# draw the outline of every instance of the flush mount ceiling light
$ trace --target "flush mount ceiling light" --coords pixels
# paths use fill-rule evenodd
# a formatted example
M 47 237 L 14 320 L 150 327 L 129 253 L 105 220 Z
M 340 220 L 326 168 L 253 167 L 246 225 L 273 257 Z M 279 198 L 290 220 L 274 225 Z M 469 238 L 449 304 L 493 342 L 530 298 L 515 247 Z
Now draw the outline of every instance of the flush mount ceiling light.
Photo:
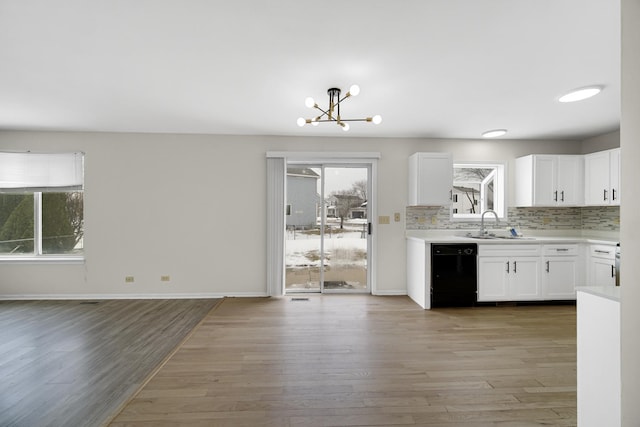
M 494 138 L 502 136 L 506 134 L 508 130 L 504 129 L 496 129 L 494 130 L 490 130 L 483 133 L 482 132 L 482 137 L 487 138 Z
M 596 95 L 602 91 L 603 87 L 601 86 L 590 86 L 576 89 L 560 97 L 557 101 L 564 103 L 574 102 L 584 100 L 592 97 Z
M 301 117 L 297 119 L 297 124 L 301 127 L 308 123 L 316 126 L 320 123 L 328 122 L 332 122 L 342 127 L 345 132 L 349 130 L 349 122 L 370 122 L 376 124 L 380 124 L 382 120 L 380 115 L 358 119 L 345 119 L 341 117 L 340 108 L 340 104 L 346 99 L 353 96 L 357 96 L 361 89 L 356 85 L 352 85 L 344 97 L 340 98 L 341 89 L 337 88 L 331 88 L 326 91 L 329 97 L 329 107 L 325 110 L 320 108 L 313 98 L 309 97 L 305 98 L 305 105 L 309 108 L 318 109 L 322 114 L 314 118 L 308 119 Z

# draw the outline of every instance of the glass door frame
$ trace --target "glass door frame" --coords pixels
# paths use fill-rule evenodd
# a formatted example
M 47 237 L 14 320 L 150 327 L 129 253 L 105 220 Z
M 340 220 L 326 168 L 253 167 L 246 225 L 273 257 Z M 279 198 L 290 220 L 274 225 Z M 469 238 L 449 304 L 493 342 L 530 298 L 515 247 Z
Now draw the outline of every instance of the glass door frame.
M 377 265 L 376 250 L 377 234 L 375 217 L 377 219 L 377 160 L 379 156 L 373 157 L 368 156 L 363 158 L 353 157 L 335 157 L 313 156 L 301 158 L 297 156 L 286 156 L 285 163 L 285 175 L 288 165 L 303 165 L 307 167 L 321 168 L 323 172 L 321 190 L 321 201 L 324 205 L 324 168 L 337 168 L 344 167 L 367 168 L 367 189 L 368 193 L 367 208 L 368 229 L 367 240 L 367 265 L 366 278 L 367 284 L 366 289 L 324 289 L 324 262 L 322 258 L 320 273 L 320 293 L 369 293 L 374 294 L 376 289 L 376 281 Z M 326 222 L 326 214 L 323 207 L 322 211 L 320 249 L 324 256 L 324 230 Z M 296 291 L 288 291 L 283 283 L 284 294 L 292 294 Z M 283 209 L 286 208 L 286 188 L 285 191 L 285 199 Z M 286 275 L 283 270 L 283 281 L 284 282 Z
M 320 245 L 321 255 L 320 288 L 320 293 L 371 293 L 370 278 L 369 272 L 370 266 L 370 259 L 369 255 L 371 250 L 372 232 L 372 221 L 370 204 L 367 199 L 367 209 L 366 209 L 368 229 L 366 236 L 366 245 L 367 260 L 366 269 L 366 289 L 331 289 L 325 288 L 325 271 L 324 264 L 326 223 L 327 217 L 326 212 L 323 205 L 321 219 L 321 247 Z M 372 168 L 370 164 L 342 163 L 324 163 L 320 166 L 322 171 L 321 200 L 323 204 L 326 197 L 325 188 L 325 183 L 326 169 L 331 168 L 355 168 L 367 170 L 367 195 L 371 194 L 372 190 L 371 186 L 372 172 Z

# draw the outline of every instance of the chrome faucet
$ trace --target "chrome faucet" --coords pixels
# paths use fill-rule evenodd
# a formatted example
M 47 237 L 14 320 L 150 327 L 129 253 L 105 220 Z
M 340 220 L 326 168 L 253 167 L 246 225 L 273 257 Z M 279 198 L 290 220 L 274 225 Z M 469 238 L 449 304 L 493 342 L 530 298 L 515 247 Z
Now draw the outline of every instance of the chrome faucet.
M 490 213 L 494 215 L 496 220 L 496 227 L 499 223 L 499 219 L 497 213 L 493 210 L 486 210 L 482 213 L 481 217 L 480 234 L 482 236 L 488 233 L 485 229 L 484 222 L 484 218 L 487 213 Z

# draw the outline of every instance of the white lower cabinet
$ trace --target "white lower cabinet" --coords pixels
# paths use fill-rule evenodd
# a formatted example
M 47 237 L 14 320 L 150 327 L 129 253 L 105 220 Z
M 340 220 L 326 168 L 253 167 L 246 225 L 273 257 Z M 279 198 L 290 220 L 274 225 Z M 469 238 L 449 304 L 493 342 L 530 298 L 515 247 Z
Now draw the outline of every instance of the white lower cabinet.
M 509 290 L 509 277 L 506 268 L 507 259 L 499 257 L 478 257 L 478 301 L 505 301 L 510 299 Z
M 478 270 L 478 302 L 505 301 L 568 300 L 574 300 L 576 296 L 575 286 L 583 283 L 584 277 L 584 258 L 581 254 L 581 245 L 572 243 L 568 244 L 489 244 L 479 245 Z
M 589 280 L 588 278 L 589 285 L 596 286 L 615 286 L 615 247 L 606 245 L 594 245 L 596 244 L 590 246 L 589 251 Z
M 544 245 L 542 249 L 543 253 L 542 294 L 543 299 L 552 300 L 574 300 L 576 296 L 575 288 L 581 277 L 580 272 L 582 268 L 579 256 L 579 245 L 575 244 L 570 244 L 566 245 Z
M 540 244 L 530 244 L 522 245 L 518 244 L 498 245 L 490 245 L 479 245 L 478 268 L 478 301 L 482 302 L 499 301 L 530 301 L 542 299 L 540 275 Z

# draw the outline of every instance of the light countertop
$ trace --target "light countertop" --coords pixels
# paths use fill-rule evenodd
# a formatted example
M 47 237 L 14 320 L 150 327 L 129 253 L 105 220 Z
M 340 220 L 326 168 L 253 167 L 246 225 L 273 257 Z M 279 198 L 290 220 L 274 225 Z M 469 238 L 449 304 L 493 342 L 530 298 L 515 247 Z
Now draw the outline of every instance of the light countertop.
M 582 292 L 586 293 L 600 297 L 618 302 L 620 301 L 620 286 L 580 286 L 575 288 L 577 292 Z
M 549 233 L 537 235 L 527 234 L 522 237 L 485 239 L 477 238 L 466 236 L 469 231 L 463 230 L 448 231 L 444 230 L 432 231 L 412 230 L 406 232 L 406 238 L 421 240 L 427 243 L 445 244 L 450 243 L 467 243 L 490 244 L 537 244 L 546 243 L 550 244 L 559 243 L 583 243 L 609 245 L 615 246 L 619 241 L 599 236 L 586 236 L 568 233 L 564 234 L 556 233 L 553 234 Z M 495 233 L 499 236 L 506 236 L 506 233 Z

